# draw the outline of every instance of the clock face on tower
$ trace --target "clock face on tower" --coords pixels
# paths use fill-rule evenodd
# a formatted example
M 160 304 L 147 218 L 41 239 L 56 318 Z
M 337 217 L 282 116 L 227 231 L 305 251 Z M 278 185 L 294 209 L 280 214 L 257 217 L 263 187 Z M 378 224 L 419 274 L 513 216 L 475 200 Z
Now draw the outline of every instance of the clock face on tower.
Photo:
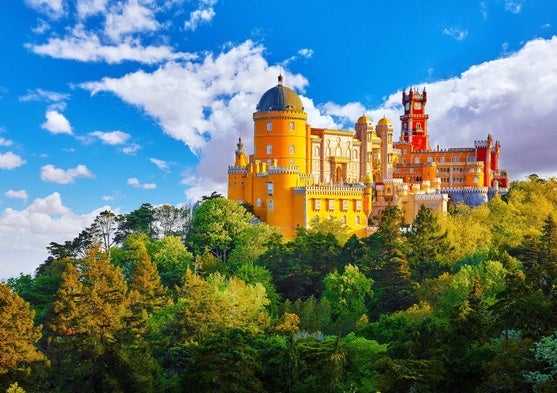
M 420 110 L 422 108 L 422 104 L 420 102 L 416 102 L 413 104 L 413 108 L 416 110 Z

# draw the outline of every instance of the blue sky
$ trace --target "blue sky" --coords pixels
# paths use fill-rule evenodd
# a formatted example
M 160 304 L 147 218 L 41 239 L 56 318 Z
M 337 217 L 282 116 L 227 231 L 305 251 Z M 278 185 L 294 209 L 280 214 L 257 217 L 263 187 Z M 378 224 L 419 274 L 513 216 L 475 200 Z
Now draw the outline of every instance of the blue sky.
M 502 144 L 502 165 L 516 181 L 533 172 L 543 176 L 557 176 L 556 121 L 557 103 L 557 2 L 551 0 L 492 0 L 457 2 L 437 1 L 415 2 L 396 0 L 379 5 L 369 1 L 311 2 L 285 0 L 278 2 L 215 0 L 13 0 L 0 3 L 0 250 L 0 278 L 33 271 L 46 257 L 47 243 L 73 239 L 104 208 L 125 214 L 145 202 L 178 204 L 192 202 L 215 191 L 225 194 L 226 168 L 233 162 L 236 139 L 241 136 L 251 153 L 252 114 L 262 93 L 275 85 L 279 72 L 301 96 L 312 126 L 352 128 L 355 120 L 364 112 L 375 121 L 387 115 L 399 131 L 400 90 L 413 86 L 428 89 L 431 145 L 446 147 L 470 146 L 490 133 Z

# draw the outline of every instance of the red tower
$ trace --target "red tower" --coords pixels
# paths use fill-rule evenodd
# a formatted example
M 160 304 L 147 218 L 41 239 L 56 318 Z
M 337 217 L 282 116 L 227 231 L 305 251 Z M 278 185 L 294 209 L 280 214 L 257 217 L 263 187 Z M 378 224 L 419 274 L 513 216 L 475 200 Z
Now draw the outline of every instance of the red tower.
M 425 106 L 427 102 L 427 93 L 425 87 L 421 93 L 416 89 L 411 88 L 407 94 L 405 90 L 402 93 L 402 102 L 404 109 L 404 114 L 400 116 L 401 124 L 401 140 L 411 143 L 414 151 L 423 151 L 430 150 L 427 129 L 427 124 L 428 116 L 425 112 Z

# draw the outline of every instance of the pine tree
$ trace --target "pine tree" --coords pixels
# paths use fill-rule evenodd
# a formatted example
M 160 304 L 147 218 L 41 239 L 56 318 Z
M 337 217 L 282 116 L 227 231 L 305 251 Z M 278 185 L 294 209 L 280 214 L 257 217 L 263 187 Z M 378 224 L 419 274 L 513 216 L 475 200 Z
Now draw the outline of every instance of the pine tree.
M 436 216 L 432 210 L 422 205 L 419 210 L 415 219 L 407 235 L 409 241 L 410 249 L 408 257 L 411 270 L 414 280 L 421 283 L 427 278 L 433 278 L 438 276 L 448 269 L 442 267 L 442 256 L 448 252 L 451 248 L 447 240 L 447 232 L 442 232 Z
M 37 342 L 41 337 L 41 327 L 33 324 L 34 313 L 26 302 L 18 295 L 11 290 L 8 285 L 4 283 L 0 283 L 0 389 L 8 387 L 3 382 L 9 382 L 11 374 L 22 372 L 26 373 L 30 371 L 30 366 L 34 363 L 44 361 L 45 357 L 35 346 Z

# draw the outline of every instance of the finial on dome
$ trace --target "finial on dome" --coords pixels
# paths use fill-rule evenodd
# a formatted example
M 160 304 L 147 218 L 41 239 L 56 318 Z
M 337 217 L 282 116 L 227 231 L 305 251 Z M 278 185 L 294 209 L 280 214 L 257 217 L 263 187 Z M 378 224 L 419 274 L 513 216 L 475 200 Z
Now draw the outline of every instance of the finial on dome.
M 282 74 L 279 74 L 278 79 L 278 84 L 281 85 L 283 84 L 283 78 Z

